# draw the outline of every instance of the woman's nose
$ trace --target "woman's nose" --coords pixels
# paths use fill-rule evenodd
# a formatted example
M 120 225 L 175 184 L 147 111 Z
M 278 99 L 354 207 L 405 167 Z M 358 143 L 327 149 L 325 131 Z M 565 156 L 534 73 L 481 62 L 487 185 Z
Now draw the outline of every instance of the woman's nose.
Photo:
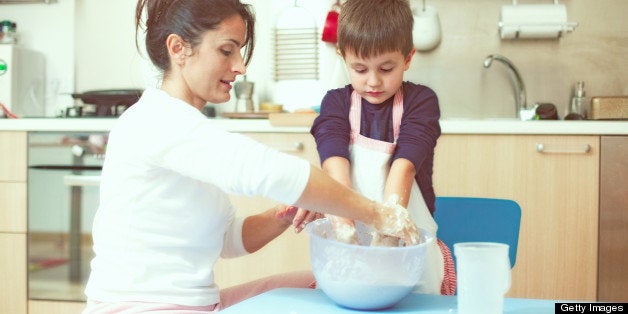
M 242 75 L 246 73 L 246 66 L 243 59 L 241 55 L 235 60 L 232 70 L 240 75 Z

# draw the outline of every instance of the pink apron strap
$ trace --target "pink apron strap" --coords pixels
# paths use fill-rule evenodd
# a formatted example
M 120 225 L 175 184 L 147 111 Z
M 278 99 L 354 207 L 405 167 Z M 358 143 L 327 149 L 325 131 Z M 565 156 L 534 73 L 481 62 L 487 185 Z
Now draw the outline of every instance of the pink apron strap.
M 394 139 L 394 143 L 396 143 L 399 136 L 400 130 L 401 120 L 403 113 L 403 93 L 401 87 L 397 92 L 394 97 L 393 104 L 393 125 Z
M 351 138 L 353 138 L 356 134 L 360 134 L 361 120 L 361 96 L 354 90 L 351 95 L 351 104 L 349 116 L 349 119 L 351 127 Z M 400 132 L 401 119 L 403 114 L 403 92 L 401 87 L 394 96 L 393 103 L 393 113 L 392 111 L 394 142 L 395 144 L 397 140 Z
M 351 95 L 351 100 L 349 118 L 350 123 L 351 127 L 351 135 L 353 139 L 354 134 L 360 134 L 361 120 L 361 96 L 354 90 Z

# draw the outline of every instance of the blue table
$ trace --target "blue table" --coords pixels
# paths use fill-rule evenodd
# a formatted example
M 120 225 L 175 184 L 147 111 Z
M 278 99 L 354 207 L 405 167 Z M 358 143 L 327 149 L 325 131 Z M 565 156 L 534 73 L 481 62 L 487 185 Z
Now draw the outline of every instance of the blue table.
M 282 288 L 272 290 L 232 306 L 220 312 L 222 314 L 246 314 L 250 313 L 263 314 L 316 314 L 339 313 L 421 313 L 448 314 L 457 313 L 457 304 L 455 296 L 426 295 L 416 294 L 409 295 L 394 307 L 380 311 L 360 311 L 348 309 L 338 306 L 319 289 Z M 506 298 L 504 302 L 504 313 L 528 314 L 532 313 L 539 314 L 545 313 L 554 314 L 554 304 L 559 301 L 549 300 L 510 298 Z

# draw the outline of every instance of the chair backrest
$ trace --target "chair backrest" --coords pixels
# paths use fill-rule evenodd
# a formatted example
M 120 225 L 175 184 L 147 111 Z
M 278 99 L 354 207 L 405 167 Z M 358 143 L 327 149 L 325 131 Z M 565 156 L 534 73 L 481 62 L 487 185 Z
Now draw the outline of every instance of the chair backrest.
M 445 243 L 450 249 L 455 263 L 455 257 L 453 253 L 453 244 L 460 242 L 497 242 L 509 244 L 509 257 L 512 268 L 515 264 L 520 225 L 521 213 L 520 206 L 512 200 L 483 198 L 459 197 L 436 197 L 434 217 L 438 225 L 437 237 Z

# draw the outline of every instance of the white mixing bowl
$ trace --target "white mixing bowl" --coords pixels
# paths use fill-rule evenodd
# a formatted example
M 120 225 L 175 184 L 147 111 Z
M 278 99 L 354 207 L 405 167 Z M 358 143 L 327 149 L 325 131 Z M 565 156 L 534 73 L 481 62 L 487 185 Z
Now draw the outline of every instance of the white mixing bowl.
M 421 243 L 413 246 L 399 247 L 374 247 L 368 246 L 371 240 L 369 231 L 361 224 L 358 228 L 359 245 L 348 244 L 336 241 L 334 232 L 328 219 L 320 219 L 306 225 L 306 230 L 311 238 L 311 260 L 313 272 L 318 285 L 329 298 L 339 305 L 348 308 L 362 310 L 372 310 L 392 307 L 410 293 L 420 280 L 428 244 L 435 240 L 433 236 L 422 229 L 418 229 L 421 235 Z

